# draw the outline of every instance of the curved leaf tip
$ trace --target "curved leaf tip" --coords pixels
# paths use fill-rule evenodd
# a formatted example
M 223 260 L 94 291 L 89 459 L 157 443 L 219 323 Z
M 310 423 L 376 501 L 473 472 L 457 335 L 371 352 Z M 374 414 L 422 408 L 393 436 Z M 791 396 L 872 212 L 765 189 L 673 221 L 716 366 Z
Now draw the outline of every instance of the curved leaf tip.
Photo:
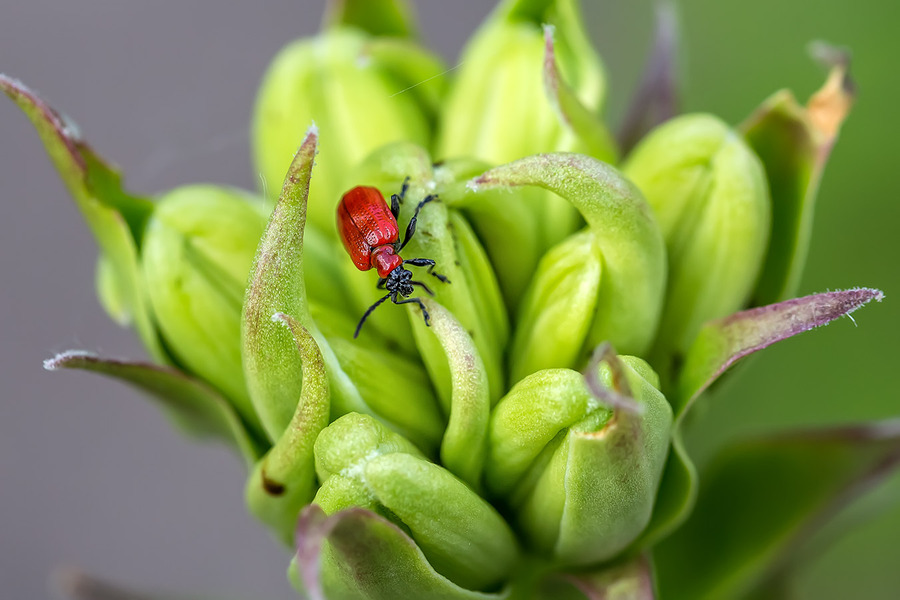
M 49 371 L 53 371 L 72 366 L 72 363 L 79 363 L 94 360 L 98 360 L 99 356 L 91 352 L 80 350 L 67 350 L 54 356 L 43 361 L 43 368 Z
M 584 379 L 591 394 L 601 402 L 614 410 L 620 410 L 639 415 L 645 411 L 646 407 L 634 400 L 624 371 L 625 367 L 621 360 L 609 342 L 604 342 L 596 348 L 589 363 L 584 372 Z M 604 385 L 599 376 L 599 367 L 602 362 L 606 362 L 610 369 L 612 377 L 613 387 L 610 388 Z
M 847 316 L 852 320 L 851 313 L 873 300 L 880 302 L 884 297 L 883 291 L 872 288 L 853 288 L 848 290 L 827 292 L 749 309 L 709 323 L 701 330 L 688 353 L 678 387 L 678 400 L 682 411 L 715 380 L 740 359 L 781 341 L 803 332 L 823 326 L 842 316 Z

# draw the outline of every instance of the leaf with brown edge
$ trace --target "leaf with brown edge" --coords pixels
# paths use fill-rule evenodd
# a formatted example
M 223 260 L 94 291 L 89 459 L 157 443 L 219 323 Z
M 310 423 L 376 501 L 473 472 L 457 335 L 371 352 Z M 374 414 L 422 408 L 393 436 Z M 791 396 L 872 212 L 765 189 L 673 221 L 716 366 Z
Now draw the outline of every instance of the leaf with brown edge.
M 272 321 L 272 314 L 281 313 L 290 315 L 314 337 L 322 353 L 330 379 L 333 408 L 340 414 L 351 411 L 370 412 L 349 380 L 343 375 L 336 357 L 312 321 L 308 308 L 304 271 L 304 236 L 310 180 L 318 141 L 318 132 L 314 125 L 307 133 L 289 168 L 280 197 L 273 211 L 258 249 L 244 301 L 242 323 L 242 352 L 244 368 L 251 399 L 263 425 L 272 440 L 279 439 L 292 418 L 301 392 L 302 362 L 291 333 L 281 323 Z
M 184 432 L 195 437 L 216 439 L 237 449 L 249 465 L 254 463 L 264 452 L 265 446 L 253 437 L 230 403 L 213 389 L 176 369 L 147 363 L 105 358 L 83 351 L 66 351 L 44 362 L 44 368 L 52 371 L 62 369 L 76 369 L 94 372 L 119 380 L 149 395 L 151 399 L 155 400 Z
M 300 396 L 293 418 L 282 436 L 256 465 L 248 480 L 245 495 L 249 510 L 258 518 L 269 526 L 288 545 L 292 544 L 297 517 L 302 507 L 313 499 L 316 487 L 316 478 L 313 449 L 316 438 L 329 421 L 329 402 L 328 383 L 323 358 L 312 335 L 296 319 L 279 312 L 271 318 L 286 326 L 293 337 L 302 362 L 302 382 Z
M 615 143 L 602 120 L 582 103 L 571 88 L 562 78 L 556 60 L 553 35 L 554 27 L 550 25 L 544 25 L 544 33 L 545 47 L 543 69 L 544 88 L 548 99 L 562 121 L 572 132 L 583 146 L 584 152 L 604 162 L 613 163 L 617 162 L 617 152 Z
M 318 505 L 310 505 L 302 511 L 297 527 L 296 539 L 297 545 L 296 566 L 303 588 L 311 600 L 326 600 L 330 598 L 360 598 L 370 600 L 393 600 L 397 598 L 426 597 L 432 600 L 502 600 L 509 597 L 508 591 L 492 594 L 468 590 L 458 586 L 436 572 L 413 540 L 397 526 L 380 516 L 362 508 L 349 508 L 327 516 Z
M 706 324 L 691 346 L 680 374 L 676 397 L 672 399 L 675 404 L 676 415 L 687 410 L 688 406 L 714 381 L 738 360 L 772 344 L 811 329 L 825 325 L 842 316 L 848 315 L 872 300 L 881 301 L 884 294 L 879 290 L 864 287 L 847 290 L 821 293 L 743 311 Z
M 685 525 L 655 550 L 660 588 L 666 598 L 689 599 L 742 597 L 756 585 L 761 584 L 802 547 L 803 543 L 845 506 L 883 480 L 900 466 L 900 420 L 865 425 L 783 433 L 740 442 L 727 449 L 704 472 L 695 510 Z M 692 568 L 701 563 L 704 569 Z
M 831 69 L 824 86 L 811 97 L 806 106 L 801 106 L 789 90 L 778 91 L 763 103 L 740 127 L 747 141 L 763 161 L 770 187 L 773 213 L 772 234 L 768 252 L 753 300 L 755 306 L 784 300 L 795 294 L 805 262 L 811 235 L 814 206 L 819 182 L 841 126 L 852 106 L 856 92 L 849 74 L 849 53 L 821 44 L 813 47 L 814 54 Z
M 621 124 L 617 137 L 623 153 L 627 154 L 649 131 L 678 114 L 679 98 L 677 76 L 677 58 L 680 34 L 674 4 L 671 0 L 660 0 L 656 7 L 656 22 L 654 46 L 648 59 L 640 82 L 629 104 L 629 109 Z
M 144 225 L 153 209 L 152 203 L 146 199 L 131 195 L 122 190 L 119 173 L 112 168 L 85 143 L 74 123 L 56 111 L 44 100 L 18 80 L 0 74 L 0 87 L 26 115 L 34 126 L 50 158 L 96 240 L 104 265 L 106 280 L 117 300 L 114 320 L 121 323 L 133 323 L 146 348 L 153 358 L 161 362 L 171 362 L 160 341 L 140 276 L 138 254 Z
M 695 501 L 697 490 L 697 472 L 683 442 L 683 426 L 686 417 L 704 390 L 738 360 L 778 342 L 813 328 L 822 326 L 861 307 L 872 300 L 880 301 L 884 296 L 879 290 L 864 288 L 823 293 L 747 310 L 709 323 L 701 330 L 688 353 L 677 386 L 677 392 L 671 399 L 676 416 L 672 440 L 673 447 L 668 459 L 652 521 L 639 542 L 641 547 L 652 545 L 670 533 L 687 518 Z

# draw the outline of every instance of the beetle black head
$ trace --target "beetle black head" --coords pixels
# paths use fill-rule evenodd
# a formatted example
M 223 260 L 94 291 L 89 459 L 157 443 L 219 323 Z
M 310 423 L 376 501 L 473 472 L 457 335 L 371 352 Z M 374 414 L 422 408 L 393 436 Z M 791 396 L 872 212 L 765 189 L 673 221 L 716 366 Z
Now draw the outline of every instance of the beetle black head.
M 404 297 L 410 296 L 414 292 L 414 287 L 411 282 L 412 278 L 412 272 L 406 269 L 402 266 L 398 266 L 391 271 L 385 280 L 384 287 L 390 292 L 394 292 L 398 293 Z

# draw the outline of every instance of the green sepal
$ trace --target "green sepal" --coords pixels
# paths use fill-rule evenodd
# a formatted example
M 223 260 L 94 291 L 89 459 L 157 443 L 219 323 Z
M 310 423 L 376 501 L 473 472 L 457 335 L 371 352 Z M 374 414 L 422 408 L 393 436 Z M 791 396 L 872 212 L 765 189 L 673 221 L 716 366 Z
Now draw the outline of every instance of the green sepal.
M 654 336 L 662 307 L 666 275 L 666 259 L 663 238 L 649 207 L 638 189 L 611 166 L 592 158 L 577 154 L 553 153 L 531 156 L 493 169 L 470 181 L 470 188 L 475 192 L 505 187 L 536 186 L 553 192 L 574 205 L 581 213 L 593 234 L 603 260 L 600 287 L 592 325 L 582 346 L 586 353 L 596 345 L 607 340 L 624 353 L 641 354 L 647 350 Z M 540 366 L 544 368 L 564 366 L 554 361 Z M 558 331 L 556 335 L 571 335 L 566 331 Z
M 477 491 L 481 488 L 481 476 L 485 460 L 488 423 L 491 405 L 486 370 L 470 335 L 449 311 L 431 299 L 423 299 L 431 317 L 431 330 L 443 346 L 450 372 L 452 392 L 449 420 L 442 439 L 440 455 L 442 465 Z
M 798 288 L 811 237 L 814 206 L 820 180 L 832 148 L 836 142 L 841 125 L 851 109 L 856 92 L 849 76 L 849 56 L 841 55 L 839 61 L 833 65 L 827 81 L 821 89 L 811 97 L 806 106 L 800 106 L 788 90 L 779 91 L 763 103 L 740 127 L 747 141 L 762 160 L 770 186 L 773 213 L 771 238 L 762 272 L 754 294 L 753 305 L 769 304 L 790 298 Z
M 262 203 L 244 192 L 210 185 L 190 185 L 169 192 L 160 199 L 146 227 L 141 259 L 142 272 L 155 319 L 167 347 L 182 367 L 209 382 L 233 402 L 244 419 L 261 433 L 261 425 L 251 402 L 243 372 L 241 354 L 241 308 L 249 271 L 258 242 L 265 228 L 266 218 Z
M 293 537 L 298 516 L 302 507 L 313 499 L 317 484 L 314 459 L 314 443 L 321 430 L 327 426 L 329 419 L 329 390 L 324 361 L 314 339 L 306 329 L 290 316 L 280 313 L 271 317 L 288 327 L 302 361 L 302 383 L 300 396 L 293 418 L 282 436 L 256 465 L 248 480 L 245 491 L 245 498 L 250 512 L 269 527 L 287 545 L 293 545 Z
M 329 513 L 361 505 L 385 516 L 409 533 L 434 568 L 453 582 L 467 588 L 480 590 L 498 586 L 515 565 L 518 554 L 514 535 L 496 511 L 467 486 L 448 471 L 424 459 L 414 447 L 370 417 L 361 415 L 346 415 L 324 430 L 316 443 L 316 465 L 322 485 L 314 501 Z
M 83 141 L 75 124 L 52 109 L 47 103 L 19 81 L 0 74 L 0 88 L 13 100 L 32 122 L 50 158 L 96 240 L 100 253 L 108 263 L 109 274 L 105 276 L 104 287 L 114 288 L 102 302 L 105 306 L 116 306 L 116 312 L 110 316 L 118 322 L 133 323 L 147 351 L 155 360 L 165 363 L 171 362 L 161 343 L 153 318 L 140 273 L 138 255 L 145 222 L 153 210 L 153 204 L 146 199 L 128 194 L 121 188 L 120 175 L 100 157 Z M 111 298 L 118 298 L 113 304 Z
M 771 574 L 819 527 L 858 495 L 886 477 L 900 465 L 900 422 L 895 420 L 863 426 L 790 433 L 745 441 L 726 450 L 703 472 L 699 495 L 691 518 L 655 551 L 660 587 L 666 598 L 703 599 L 741 597 Z M 703 570 L 693 569 L 696 564 L 704 564 Z
M 243 307 L 242 334 L 242 355 L 248 390 L 259 417 L 271 439 L 278 440 L 293 416 L 301 391 L 302 363 L 290 332 L 280 324 L 272 321 L 272 315 L 280 312 L 291 315 L 314 337 L 323 356 L 329 377 L 332 411 L 341 414 L 352 411 L 370 412 L 356 388 L 343 372 L 335 355 L 312 321 L 307 302 L 303 250 L 310 178 L 319 134 L 314 127 L 306 135 L 285 178 L 282 194 L 272 213 L 265 233 L 259 245 Z
M 808 330 L 825 325 L 842 316 L 849 314 L 872 300 L 880 301 L 884 295 L 879 291 L 865 288 L 823 293 L 747 310 L 709 323 L 702 329 L 688 353 L 675 391 L 670 398 L 676 416 L 672 434 L 672 451 L 667 462 L 651 523 L 635 546 L 639 548 L 651 547 L 669 535 L 689 516 L 696 500 L 698 480 L 696 467 L 688 453 L 683 439 L 685 422 L 706 389 L 740 359 L 778 342 Z
M 417 29 L 412 7 L 407 0 L 328 0 L 323 21 L 323 30 L 352 27 L 361 29 L 372 35 L 383 36 L 409 37 L 415 35 Z
M 298 591 L 309 595 L 310 600 L 390 600 L 415 597 L 431 600 L 505 600 L 511 597 L 508 592 L 484 593 L 466 589 L 457 585 L 436 571 L 410 536 L 387 519 L 360 508 L 349 508 L 328 516 L 315 504 L 303 511 L 298 527 L 298 552 L 292 569 L 297 575 Z M 368 574 L 361 578 L 355 574 Z
M 257 438 L 228 401 L 212 388 L 174 368 L 146 363 L 104 358 L 84 351 L 67 351 L 45 361 L 44 368 L 48 370 L 75 369 L 90 371 L 121 381 L 146 394 L 159 405 L 174 424 L 185 434 L 200 439 L 212 439 L 224 443 L 239 452 L 248 465 L 253 465 L 265 451 L 268 445 Z
M 554 26 L 544 25 L 545 50 L 543 79 L 546 94 L 551 104 L 557 112 L 561 121 L 577 137 L 577 150 L 607 163 L 616 163 L 618 158 L 616 143 L 598 114 L 584 105 L 564 79 L 560 73 L 555 54 L 554 37 Z

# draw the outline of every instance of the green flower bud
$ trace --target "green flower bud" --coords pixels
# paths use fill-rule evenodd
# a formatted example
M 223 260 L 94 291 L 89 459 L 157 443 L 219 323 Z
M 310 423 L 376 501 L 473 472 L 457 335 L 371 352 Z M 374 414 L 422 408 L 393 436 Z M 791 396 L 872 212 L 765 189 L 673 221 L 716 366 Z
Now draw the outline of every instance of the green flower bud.
M 584 152 L 612 162 L 616 157 L 613 145 L 597 115 L 605 92 L 605 76 L 601 62 L 582 29 L 577 3 L 569 0 L 547 0 L 535 3 L 508 2 L 500 6 L 466 46 L 443 116 L 437 143 L 437 157 L 473 156 L 492 164 L 502 164 L 539 152 L 566 151 Z M 576 209 L 546 190 L 530 188 L 515 190 L 517 209 L 498 222 L 506 221 L 514 213 L 516 225 L 497 231 L 498 211 L 485 209 L 483 202 L 471 202 L 467 212 L 496 264 L 506 265 L 499 275 L 508 307 L 515 312 L 538 257 L 582 224 Z M 521 249 L 514 261 L 507 261 L 504 248 Z
M 673 354 L 684 354 L 704 322 L 728 315 L 745 305 L 758 277 L 769 237 L 771 207 L 765 174 L 760 161 L 740 135 L 714 116 L 700 114 L 678 117 L 655 129 L 636 148 L 624 166 L 624 173 L 641 188 L 654 211 L 666 241 L 669 266 L 667 297 L 654 356 L 665 380 Z
M 585 233 L 575 235 L 543 258 L 527 293 L 516 326 L 511 368 L 512 382 L 541 368 L 574 367 L 587 359 L 591 348 L 606 340 L 626 352 L 640 354 L 647 350 L 653 340 L 662 306 L 666 269 L 663 239 L 649 207 L 638 189 L 614 168 L 600 161 L 578 154 L 557 153 L 532 156 L 493 169 L 470 181 L 469 186 L 475 192 L 531 186 L 554 192 L 577 208 L 589 225 Z
M 621 395 L 630 390 L 639 411 L 611 410 L 593 395 L 581 373 L 565 369 L 542 370 L 520 381 L 500 402 L 492 414 L 485 479 L 491 492 L 504 499 L 516 517 L 517 524 L 535 550 L 568 565 L 585 565 L 610 559 L 634 541 L 649 521 L 668 450 L 672 416 L 671 407 L 657 388 L 659 380 L 646 363 L 634 357 L 621 357 L 621 361 L 613 358 L 599 368 L 600 385 Z
M 465 484 L 444 469 L 424 459 L 414 446 L 400 436 L 389 431 L 372 418 L 356 414 L 349 414 L 335 421 L 320 434 L 315 445 L 316 469 L 322 484 L 314 500 L 328 515 L 355 506 L 367 508 L 393 522 L 412 537 L 435 570 L 458 585 L 471 590 L 490 589 L 500 584 L 510 573 L 518 557 L 517 545 L 512 532 L 497 512 Z
M 147 225 L 142 248 L 143 273 L 153 311 L 167 346 L 180 363 L 218 388 L 235 404 L 244 419 L 256 427 L 259 423 L 250 402 L 243 373 L 241 355 L 241 308 L 248 275 L 258 242 L 267 224 L 263 205 L 243 192 L 206 185 L 194 185 L 173 190 L 162 197 Z
M 426 106 L 442 83 L 439 77 L 405 92 L 407 88 L 445 71 L 443 65 L 435 56 L 411 42 L 400 40 L 381 41 L 352 28 L 336 28 L 313 38 L 300 40 L 289 45 L 274 59 L 260 90 L 254 117 L 254 148 L 257 166 L 274 198 L 296 149 L 310 123 L 315 121 L 321 133 L 321 142 L 316 160 L 316 175 L 310 189 L 309 216 L 312 224 L 328 236 L 334 235 L 334 211 L 342 193 L 346 173 L 375 148 L 395 140 L 410 140 L 425 146 L 431 133 Z
M 546 91 L 544 79 L 545 41 L 542 24 L 549 23 L 555 26 L 556 50 L 565 79 L 585 106 L 595 112 L 599 111 L 605 92 L 605 74 L 599 57 L 591 47 L 581 26 L 576 3 L 570 0 L 544 0 L 528 6 L 508 2 L 500 6 L 468 43 L 462 54 L 459 67 L 444 110 L 436 148 L 438 157 L 473 156 L 496 165 L 541 152 L 575 150 L 580 148 L 579 138 L 564 122 Z

